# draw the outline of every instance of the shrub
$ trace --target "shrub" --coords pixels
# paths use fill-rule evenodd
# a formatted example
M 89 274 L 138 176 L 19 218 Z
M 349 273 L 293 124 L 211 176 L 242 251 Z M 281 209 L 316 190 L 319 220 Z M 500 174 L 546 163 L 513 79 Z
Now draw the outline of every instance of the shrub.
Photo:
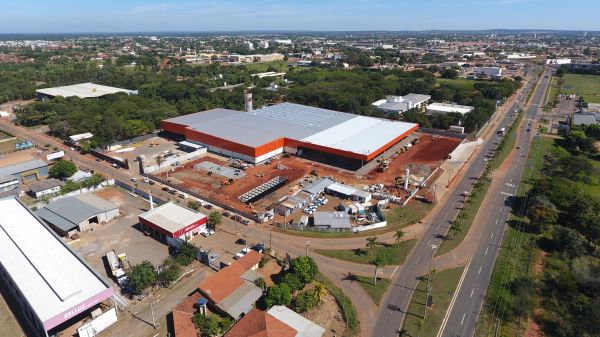
M 284 276 L 282 280 L 282 283 L 287 284 L 292 292 L 294 291 L 301 290 L 304 286 L 305 285 L 295 274 L 287 272 Z

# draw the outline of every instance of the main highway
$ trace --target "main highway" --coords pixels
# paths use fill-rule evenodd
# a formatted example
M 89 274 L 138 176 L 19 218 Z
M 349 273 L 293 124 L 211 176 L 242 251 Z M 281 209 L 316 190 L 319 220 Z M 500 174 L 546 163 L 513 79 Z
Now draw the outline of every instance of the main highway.
M 458 177 L 454 187 L 449 190 L 440 208 L 430 217 L 431 221 L 426 232 L 409 255 L 404 264 L 397 272 L 392 281 L 393 286 L 381 302 L 373 328 L 371 337 L 387 337 L 398 336 L 409 304 L 420 277 L 429 273 L 429 263 L 449 229 L 464 201 L 463 193 L 472 191 L 475 177 L 480 177 L 484 171 L 487 163 L 486 155 L 494 152 L 501 137 L 494 133 L 481 144 L 480 155 L 476 157 L 463 174 Z M 473 335 L 478 316 L 499 249 L 510 210 L 505 204 L 505 197 L 516 192 L 522 173 L 530 143 L 529 137 L 518 137 L 524 139 L 517 161 L 510 164 L 508 179 L 503 190 L 494 195 L 493 207 L 486 210 L 488 214 L 486 223 L 481 230 L 481 239 L 475 243 L 476 251 L 463 274 L 460 286 L 451 304 L 452 308 L 445 320 L 445 327 L 437 336 L 462 336 L 469 337 Z M 525 114 L 523 124 L 535 116 L 544 96 L 549 80 L 542 76 L 532 97 L 532 104 Z M 523 90 L 521 96 L 501 119 L 497 128 L 508 127 L 513 121 L 514 113 L 527 98 L 536 81 L 532 79 Z M 518 132 L 530 133 L 524 126 Z

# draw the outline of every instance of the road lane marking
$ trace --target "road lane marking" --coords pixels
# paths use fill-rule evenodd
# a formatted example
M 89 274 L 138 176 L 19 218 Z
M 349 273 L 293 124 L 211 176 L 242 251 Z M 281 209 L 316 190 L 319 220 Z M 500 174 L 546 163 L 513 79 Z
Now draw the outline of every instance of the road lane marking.
M 473 296 L 475 288 L 473 288 L 471 292 L 470 297 L 474 297 Z
M 427 244 L 429 246 L 431 242 L 431 239 L 430 239 Z
M 466 313 L 464 313 L 461 320 L 461 325 L 463 325 L 465 317 L 466 317 Z
M 489 247 L 487 248 L 486 249 L 486 250 L 484 255 L 487 255 Z
M 399 267 L 400 266 L 396 266 L 391 275 L 392 278 L 393 276 Z
M 482 266 L 481 266 L 478 272 L 478 274 L 480 274 L 482 270 Z
M 497 218 L 495 224 L 498 224 L 499 220 L 499 218 Z
M 492 233 L 490 237 L 492 239 L 493 239 L 494 233 Z
M 418 263 L 420 259 L 420 257 L 418 257 L 415 263 L 415 264 L 419 264 Z
M 471 257 L 462 274 L 457 287 L 455 291 L 449 307 L 446 312 L 445 316 L 438 332 L 437 337 L 439 337 L 442 335 L 448 320 L 449 316 L 452 311 L 455 301 L 463 283 L 465 277 L 470 266 L 473 257 Z

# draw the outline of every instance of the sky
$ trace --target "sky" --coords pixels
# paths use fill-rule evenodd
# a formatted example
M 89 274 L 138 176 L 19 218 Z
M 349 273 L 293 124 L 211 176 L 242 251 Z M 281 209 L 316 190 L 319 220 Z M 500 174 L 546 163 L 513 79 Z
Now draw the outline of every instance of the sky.
M 79 0 L 0 0 L 0 33 L 65 33 L 110 32 L 226 31 L 257 30 L 359 31 L 384 30 L 394 31 L 407 30 L 459 30 L 504 29 L 600 30 L 600 0 L 594 0 L 446 0 L 211 0 L 103 0 L 99 1 Z

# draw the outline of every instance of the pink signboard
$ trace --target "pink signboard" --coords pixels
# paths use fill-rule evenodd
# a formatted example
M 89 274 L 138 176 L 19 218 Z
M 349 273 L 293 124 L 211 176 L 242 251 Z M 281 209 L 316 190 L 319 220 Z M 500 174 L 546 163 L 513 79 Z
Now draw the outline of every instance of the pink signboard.
M 76 305 L 53 317 L 44 322 L 43 323 L 44 329 L 47 331 L 74 317 L 88 309 L 110 297 L 114 294 L 112 287 L 110 287 L 105 290 Z

